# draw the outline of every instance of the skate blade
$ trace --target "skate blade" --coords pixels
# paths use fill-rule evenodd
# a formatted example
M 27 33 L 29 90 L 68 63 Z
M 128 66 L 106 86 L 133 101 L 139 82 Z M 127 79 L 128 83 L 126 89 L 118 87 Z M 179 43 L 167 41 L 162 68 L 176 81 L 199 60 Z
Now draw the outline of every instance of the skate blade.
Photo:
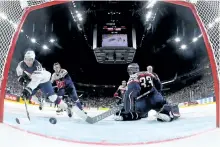
M 57 115 L 63 115 L 63 113 L 57 113 Z

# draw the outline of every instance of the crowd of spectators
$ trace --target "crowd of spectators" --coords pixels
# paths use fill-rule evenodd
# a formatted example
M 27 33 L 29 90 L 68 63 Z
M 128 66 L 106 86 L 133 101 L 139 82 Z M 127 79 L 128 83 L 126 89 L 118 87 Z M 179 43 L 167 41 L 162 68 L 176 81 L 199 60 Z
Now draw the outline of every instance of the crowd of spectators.
M 20 96 L 22 91 L 22 86 L 18 83 L 17 79 L 17 75 L 16 75 L 15 71 L 10 71 L 8 75 L 7 88 L 7 92 L 8 94 L 12 94 L 18 96 Z
M 182 102 L 190 101 L 194 101 L 201 98 L 205 98 L 211 96 L 213 96 L 213 90 L 214 92 L 213 86 L 213 82 L 212 77 L 209 71 L 209 73 L 203 76 L 203 78 L 197 81 L 189 86 L 186 86 L 179 90 L 175 92 L 169 93 L 164 93 L 164 95 L 168 101 L 177 103 Z M 98 96 L 87 95 L 85 96 L 83 95 L 80 99 L 86 107 L 111 107 L 113 103 L 117 101 L 118 100 L 112 97 L 107 97 L 102 95 Z M 7 89 L 7 93 L 10 94 L 17 96 L 21 95 L 22 89 L 17 80 L 15 72 L 11 71 L 10 72 L 8 78 Z M 104 91 L 106 91 L 105 88 Z
M 170 94 L 165 94 L 166 99 L 171 102 L 185 102 L 194 101 L 202 98 L 206 98 L 212 96 L 213 96 L 214 91 L 213 82 L 212 76 L 210 75 L 211 73 L 209 75 L 205 75 L 202 79 L 197 81 L 189 86 L 185 87 L 184 87 L 180 90 L 176 92 L 168 93 Z
M 82 98 L 81 100 L 86 107 L 105 107 L 103 108 L 111 107 L 114 103 L 116 100 L 115 98 L 111 97 L 100 97 L 102 98 L 98 97 L 89 97 L 85 98 Z

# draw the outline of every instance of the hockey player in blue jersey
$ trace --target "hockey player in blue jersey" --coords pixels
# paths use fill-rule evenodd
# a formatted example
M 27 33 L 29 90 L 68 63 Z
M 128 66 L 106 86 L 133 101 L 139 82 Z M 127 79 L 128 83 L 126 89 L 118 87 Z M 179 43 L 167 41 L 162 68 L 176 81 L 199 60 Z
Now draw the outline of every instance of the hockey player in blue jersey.
M 56 85 L 58 89 L 58 93 L 57 91 L 58 96 L 63 97 L 66 93 L 70 99 L 74 102 L 75 102 L 78 108 L 83 111 L 83 109 L 80 101 L 76 92 L 76 89 L 72 80 L 67 71 L 67 70 L 61 68 L 61 65 L 59 63 L 55 63 L 53 66 L 54 72 L 51 78 L 51 82 L 56 84 Z M 62 108 L 58 108 L 57 113 L 64 111 L 62 109 Z
M 50 81 L 51 75 L 51 73 L 45 70 L 42 66 L 35 58 L 35 52 L 33 51 L 27 51 L 24 56 L 24 60 L 19 63 L 16 69 L 17 74 L 19 78 L 18 79 L 19 83 L 24 87 L 22 94 L 22 97 L 30 100 L 31 96 L 35 95 L 38 90 L 40 89 L 43 93 L 47 95 L 47 96 L 50 100 L 51 101 L 57 104 L 63 109 L 67 110 L 69 118 L 70 117 L 72 116 L 72 113 L 65 102 L 57 96 L 54 92 L 54 90 Z
M 161 84 L 159 80 L 151 73 L 144 71 L 146 72 L 140 72 L 139 70 L 139 66 L 137 63 L 133 63 L 129 65 L 128 66 L 128 72 L 130 77 L 129 78 L 127 85 L 127 90 L 125 94 L 124 101 L 124 108 L 115 119 L 118 120 L 137 120 L 142 118 L 142 116 L 144 116 L 152 109 L 158 112 L 156 116 L 158 121 L 164 121 L 168 122 L 178 118 L 179 116 L 179 109 L 177 105 L 174 105 L 168 104 L 161 94 L 158 91 L 155 85 L 159 85 L 157 87 L 161 87 L 160 84 Z

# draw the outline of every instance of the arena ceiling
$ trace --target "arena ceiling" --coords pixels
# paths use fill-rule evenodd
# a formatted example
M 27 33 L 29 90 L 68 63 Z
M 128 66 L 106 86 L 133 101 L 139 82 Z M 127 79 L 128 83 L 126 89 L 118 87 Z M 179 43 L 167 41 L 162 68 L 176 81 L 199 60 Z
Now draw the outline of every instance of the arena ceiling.
M 156 72 L 162 80 L 168 80 L 173 78 L 176 74 L 181 75 L 189 72 L 200 64 L 201 60 L 207 59 L 204 43 L 202 38 L 198 39 L 196 43 L 192 43 L 192 39 L 201 34 L 194 17 L 190 10 L 181 6 L 160 2 L 156 3 L 153 8 L 146 8 L 148 4 L 146 1 L 130 2 L 116 1 L 112 2 L 106 1 L 107 2 L 77 1 L 41 9 L 31 12 L 26 19 L 17 42 L 14 58 L 14 62 L 22 60 L 22 56 L 25 50 L 31 48 L 35 50 L 37 54 L 37 58 L 48 70 L 52 71 L 53 62 L 60 62 L 63 68 L 67 69 L 76 82 L 98 84 L 120 84 L 122 80 L 128 80 L 127 70 L 126 72 L 127 65 L 107 65 L 97 63 L 92 48 L 92 24 L 103 24 L 110 20 L 117 21 L 122 24 L 131 23 L 135 25 L 137 36 L 137 50 L 134 61 L 138 63 L 142 70 L 146 70 L 146 65 L 153 65 Z M 74 21 L 76 10 L 82 14 L 83 21 Z M 151 11 L 154 16 L 150 21 L 146 21 L 146 15 Z M 118 12 L 116 16 L 109 15 L 110 12 Z M 31 41 L 35 37 L 37 44 Z M 44 43 L 48 48 L 42 49 Z M 181 37 L 179 41 L 176 40 L 177 37 Z M 55 39 L 51 43 L 51 38 Z M 187 45 L 181 49 L 182 45 Z

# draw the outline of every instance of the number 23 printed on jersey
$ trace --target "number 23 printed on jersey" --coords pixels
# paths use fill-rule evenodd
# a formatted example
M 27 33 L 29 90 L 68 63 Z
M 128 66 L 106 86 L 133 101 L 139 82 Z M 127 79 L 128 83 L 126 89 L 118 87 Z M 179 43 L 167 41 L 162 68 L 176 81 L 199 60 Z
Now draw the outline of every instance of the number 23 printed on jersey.
M 143 88 L 149 87 L 153 87 L 153 82 L 151 77 L 149 76 L 144 76 L 146 77 L 142 77 L 138 80 L 140 80 L 141 86 L 145 87 Z

